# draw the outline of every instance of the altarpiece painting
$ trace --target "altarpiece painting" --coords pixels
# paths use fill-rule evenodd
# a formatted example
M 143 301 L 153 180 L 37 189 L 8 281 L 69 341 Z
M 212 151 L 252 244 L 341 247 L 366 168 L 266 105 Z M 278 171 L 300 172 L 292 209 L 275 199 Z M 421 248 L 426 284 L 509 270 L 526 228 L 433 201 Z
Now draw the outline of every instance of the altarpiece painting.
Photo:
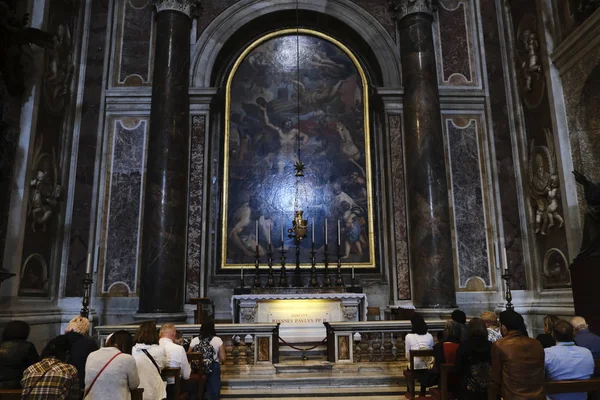
M 222 230 L 222 268 L 237 268 L 254 265 L 255 250 L 257 243 L 264 266 L 269 239 L 275 250 L 296 246 L 287 235 L 296 208 L 302 209 L 309 224 L 308 237 L 301 242 L 300 261 L 305 266 L 309 265 L 313 222 L 315 246 L 320 263 L 326 234 L 332 261 L 337 255 L 338 220 L 340 241 L 339 251 L 345 266 L 353 265 L 362 268 L 374 268 L 374 239 L 367 87 L 365 75 L 357 60 L 348 49 L 339 42 L 318 32 L 306 30 L 290 29 L 265 36 L 247 48 L 234 65 L 227 84 L 223 213 Z M 300 158 L 305 165 L 304 178 L 295 177 L 294 165 Z M 293 260 L 293 253 L 288 255 L 288 263 Z M 280 257 L 276 254 L 274 264 L 278 263 Z

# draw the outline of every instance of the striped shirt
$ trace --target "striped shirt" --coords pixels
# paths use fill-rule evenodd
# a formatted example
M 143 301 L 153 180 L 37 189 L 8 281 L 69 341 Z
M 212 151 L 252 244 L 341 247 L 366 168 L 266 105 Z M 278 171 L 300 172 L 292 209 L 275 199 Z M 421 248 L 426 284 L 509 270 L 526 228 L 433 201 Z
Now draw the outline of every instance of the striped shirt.
M 71 365 L 64 363 L 53 357 L 48 357 L 37 363 L 32 365 L 25 370 L 21 382 L 23 389 L 23 397 L 32 400 L 73 400 L 80 399 L 81 394 L 80 389 L 78 375 L 76 368 Z

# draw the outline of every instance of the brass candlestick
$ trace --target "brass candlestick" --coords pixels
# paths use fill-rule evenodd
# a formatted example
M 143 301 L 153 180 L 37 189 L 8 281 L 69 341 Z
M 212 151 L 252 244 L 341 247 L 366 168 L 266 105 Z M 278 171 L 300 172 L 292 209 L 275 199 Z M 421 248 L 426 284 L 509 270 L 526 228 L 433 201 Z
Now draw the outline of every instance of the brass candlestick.
M 505 272 L 501 277 L 504 281 L 505 279 L 506 291 L 505 295 L 506 301 L 506 310 L 514 310 L 514 307 L 512 303 L 512 295 L 510 287 L 510 280 L 512 279 L 512 275 L 508 273 L 508 270 L 505 270 Z
M 80 316 L 89 319 L 89 309 L 88 307 L 90 303 L 91 293 L 91 286 L 93 282 L 92 275 L 91 273 L 86 273 L 84 280 L 84 295 L 82 301 L 82 308 L 80 312 Z
M 274 280 L 273 267 L 272 269 L 273 263 L 273 256 L 272 247 L 271 243 L 269 243 L 267 257 L 268 255 L 268 263 L 269 269 L 267 278 L 266 287 L 274 287 Z
M 318 287 L 318 283 L 316 271 L 316 252 L 314 246 L 314 242 L 313 240 L 311 247 L 311 268 L 310 287 Z
M 285 265 L 286 259 L 284 244 L 283 240 L 282 240 L 280 253 L 281 255 L 281 267 L 279 285 L 281 287 L 287 287 L 288 283 L 286 269 Z
M 344 287 L 344 283 L 342 274 L 341 269 L 342 263 L 341 258 L 340 245 L 338 242 L 337 265 L 337 269 L 336 286 L 340 287 Z
M 329 264 L 328 255 L 328 244 L 324 244 L 324 271 L 323 286 L 326 287 L 331 287 L 332 283 L 330 279 L 328 268 Z
M 253 287 L 257 288 L 261 288 L 260 275 L 259 260 L 260 256 L 259 251 L 259 247 L 260 246 L 256 245 L 255 254 L 255 273 L 253 283 Z

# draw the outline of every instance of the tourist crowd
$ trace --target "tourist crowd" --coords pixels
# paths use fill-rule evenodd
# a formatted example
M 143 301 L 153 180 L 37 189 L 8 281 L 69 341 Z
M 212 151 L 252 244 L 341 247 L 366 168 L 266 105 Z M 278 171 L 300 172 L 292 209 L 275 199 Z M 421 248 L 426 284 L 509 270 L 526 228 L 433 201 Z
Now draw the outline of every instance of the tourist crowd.
M 24 321 L 11 321 L 5 326 L 0 343 L 0 390 L 22 389 L 22 399 L 35 400 L 81 400 L 115 400 L 130 399 L 132 390 L 142 387 L 144 400 L 160 400 L 173 397 L 175 377 L 171 376 L 165 381 L 162 374 L 164 368 L 179 369 L 181 377 L 180 394 L 187 393 L 187 399 L 194 400 L 198 397 L 198 382 L 190 380 L 193 371 L 186 353 L 202 352 L 203 362 L 196 368 L 203 368 L 208 380 L 203 399 L 214 400 L 220 398 L 220 364 L 226 359 L 222 340 L 216 336 L 214 321 L 210 319 L 202 324 L 199 336 L 193 339 L 187 351 L 177 337 L 176 326 L 168 323 L 162 325 L 159 330 L 153 321 L 142 323 L 134 336 L 123 330 L 115 332 L 107 338 L 104 347 L 99 349 L 95 341 L 88 336 L 90 326 L 87 318 L 75 317 L 69 323 L 64 334 L 52 339 L 39 356 L 32 343 L 28 342 L 30 326 Z
M 567 321 L 554 316 L 547 316 L 544 320 L 544 332 L 535 339 L 529 337 L 523 317 L 511 309 L 499 314 L 499 323 L 495 312 L 484 312 L 480 318 L 472 318 L 467 324 L 464 312 L 456 310 L 439 336 L 436 345 L 423 318 L 417 314 L 412 318 L 412 332 L 406 336 L 405 345 L 406 358 L 410 359 L 410 352 L 418 350 L 433 350 L 434 357 L 414 357 L 414 370 L 409 372 L 421 383 L 421 392 L 425 393 L 426 388 L 440 383 L 441 364 L 453 364 L 453 373 L 449 375 L 447 386 L 454 397 L 461 400 L 502 398 L 506 400 L 537 399 L 564 400 L 586 400 L 587 393 L 569 393 L 544 395 L 544 383 L 548 380 L 584 380 L 594 376 L 595 359 L 600 358 L 600 337 L 589 331 L 586 321 L 581 317 L 574 317 Z

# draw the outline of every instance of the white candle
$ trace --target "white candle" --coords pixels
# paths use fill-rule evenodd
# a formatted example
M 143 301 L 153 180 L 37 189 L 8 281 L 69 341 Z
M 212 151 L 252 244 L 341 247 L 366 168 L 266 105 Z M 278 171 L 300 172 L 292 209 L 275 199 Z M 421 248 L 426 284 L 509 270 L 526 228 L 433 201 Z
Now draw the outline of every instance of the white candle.
M 507 274 L 508 274 L 508 270 L 507 257 L 506 248 L 503 248 L 503 257 L 504 273 Z
M 270 222 L 269 226 L 268 235 L 268 244 L 271 245 L 271 233 L 272 225 Z
M 312 241 L 313 245 L 315 241 L 315 235 L 314 226 L 315 228 L 314 216 L 312 219 Z
M 86 274 L 91 274 L 92 272 L 92 255 L 93 254 L 89 253 L 88 254 L 86 269 Z
M 282 215 L 281 224 L 281 237 L 282 245 L 283 247 L 284 239 L 284 219 Z
M 258 247 L 259 235 L 258 221 L 255 221 L 255 246 Z
M 329 244 L 328 243 L 328 234 L 327 221 L 327 217 L 325 220 L 325 245 Z
M 353 280 L 355 276 L 354 269 L 354 264 L 352 267 L 352 278 Z
M 339 246 L 341 242 L 340 237 L 340 221 L 338 218 L 337 223 L 337 245 Z
M 245 268 L 241 267 L 241 281 L 243 287 L 244 272 L 244 269 Z

